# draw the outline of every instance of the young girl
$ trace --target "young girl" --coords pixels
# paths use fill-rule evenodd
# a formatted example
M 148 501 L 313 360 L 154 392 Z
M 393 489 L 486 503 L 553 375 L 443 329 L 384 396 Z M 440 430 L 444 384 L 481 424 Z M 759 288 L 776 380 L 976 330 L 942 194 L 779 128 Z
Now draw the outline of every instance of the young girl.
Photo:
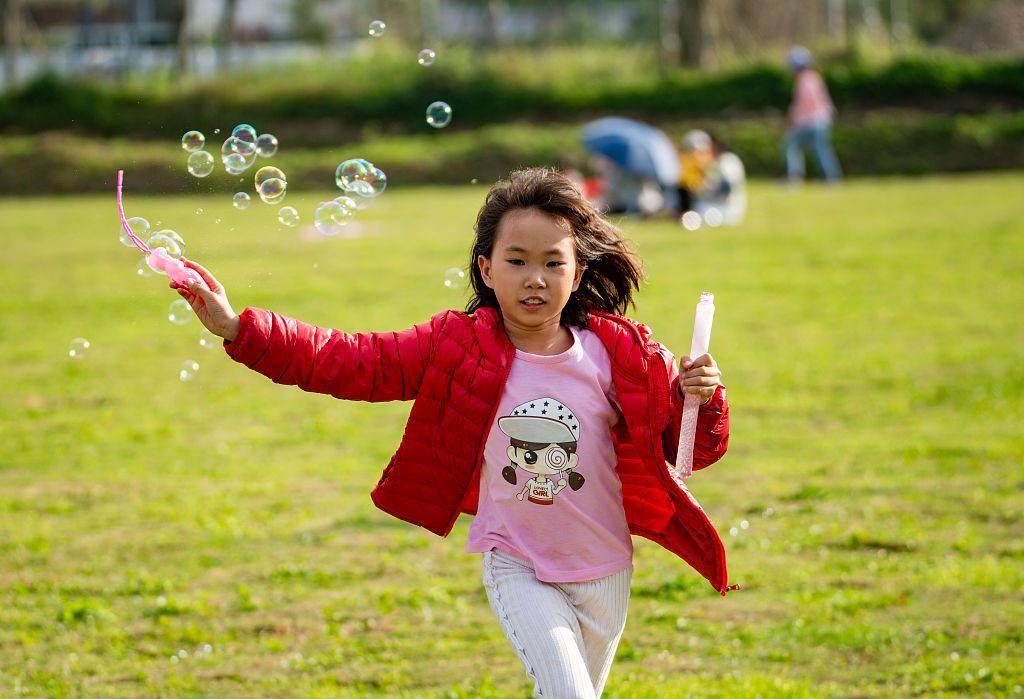
M 650 328 L 621 316 L 644 275 L 632 250 L 565 176 L 542 168 L 516 171 L 492 188 L 478 214 L 471 263 L 473 297 L 465 312 L 448 309 L 409 329 L 392 332 L 353 333 L 318 327 L 256 307 L 234 314 L 221 284 L 197 262 L 184 261 L 203 276 L 211 290 L 171 284 L 191 305 L 206 328 L 221 336 L 229 356 L 277 382 L 346 399 L 369 401 L 414 400 L 402 441 L 370 496 L 379 509 L 446 537 L 461 512 L 473 515 L 466 550 L 482 554 L 483 581 L 489 603 L 533 683 L 535 697 L 600 697 L 624 626 L 633 568 L 631 533 L 655 541 L 694 567 L 724 596 L 728 589 L 724 548 L 712 523 L 666 462 L 674 463 L 685 391 L 701 397 L 692 468 L 705 468 L 725 454 L 729 435 L 729 411 L 719 369 L 710 354 L 684 359 L 681 377 L 669 350 L 651 339 Z

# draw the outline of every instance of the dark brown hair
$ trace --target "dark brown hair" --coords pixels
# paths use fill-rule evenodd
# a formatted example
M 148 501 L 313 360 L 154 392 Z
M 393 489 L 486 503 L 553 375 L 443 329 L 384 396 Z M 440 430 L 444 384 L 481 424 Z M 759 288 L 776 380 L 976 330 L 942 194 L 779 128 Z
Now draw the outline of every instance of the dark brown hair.
M 534 208 L 568 223 L 573 235 L 573 244 L 577 265 L 586 265 L 578 290 L 571 294 L 561 314 L 560 324 L 587 327 L 591 309 L 624 315 L 629 304 L 636 305 L 632 294 L 639 289 L 639 282 L 646 278 L 638 255 L 627 246 L 618 228 L 604 219 L 594 205 L 586 199 L 569 178 L 557 171 L 546 168 L 530 168 L 515 171 L 492 187 L 478 213 L 475 226 L 476 236 L 472 248 L 469 272 L 474 295 L 465 311 L 470 314 L 482 307 L 500 308 L 494 291 L 485 284 L 476 261 L 479 255 L 491 259 L 502 217 L 512 210 Z

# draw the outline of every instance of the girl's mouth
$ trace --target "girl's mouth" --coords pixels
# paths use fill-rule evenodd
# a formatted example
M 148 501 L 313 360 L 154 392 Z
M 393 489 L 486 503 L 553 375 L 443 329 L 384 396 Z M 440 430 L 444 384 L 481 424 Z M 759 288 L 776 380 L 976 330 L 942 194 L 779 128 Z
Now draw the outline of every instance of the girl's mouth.
M 546 302 L 533 302 L 519 301 L 520 305 L 526 309 L 532 311 L 534 311 L 546 305 Z

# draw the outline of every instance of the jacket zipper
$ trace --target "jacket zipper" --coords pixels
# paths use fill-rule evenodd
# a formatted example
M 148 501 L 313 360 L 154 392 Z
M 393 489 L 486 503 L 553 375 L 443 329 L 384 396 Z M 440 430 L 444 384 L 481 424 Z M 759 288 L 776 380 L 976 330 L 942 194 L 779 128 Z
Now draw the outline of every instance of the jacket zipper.
M 494 401 L 494 405 L 488 421 L 486 422 L 484 432 L 481 438 L 474 469 L 471 473 L 470 480 L 470 484 L 475 474 L 477 469 L 481 467 L 483 455 L 487 440 L 489 431 L 501 402 L 500 393 L 498 399 Z M 506 383 L 512 367 L 512 360 L 515 357 L 506 351 L 506 366 L 504 370 L 501 386 L 503 387 Z M 447 536 L 450 532 L 461 513 L 461 508 L 457 505 L 453 517 L 448 524 L 445 536 Z

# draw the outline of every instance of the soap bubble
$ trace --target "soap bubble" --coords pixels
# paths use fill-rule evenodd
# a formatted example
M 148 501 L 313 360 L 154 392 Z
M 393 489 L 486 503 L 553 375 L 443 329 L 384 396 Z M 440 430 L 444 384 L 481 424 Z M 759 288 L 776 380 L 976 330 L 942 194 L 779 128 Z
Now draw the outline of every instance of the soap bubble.
M 711 227 L 717 227 L 722 225 L 724 218 L 721 210 L 715 207 L 710 207 L 705 212 L 703 217 L 706 224 Z
M 695 231 L 701 227 L 701 216 L 695 211 L 689 210 L 682 214 L 680 221 L 681 225 L 688 230 Z
M 177 258 L 181 256 L 182 252 L 181 247 L 177 241 L 168 233 L 175 233 L 169 229 L 164 229 L 151 236 L 145 243 L 152 251 L 159 247 L 163 247 L 169 256 L 173 258 Z
M 368 188 L 365 192 L 361 191 L 356 191 L 360 196 L 373 197 L 377 196 L 383 192 L 387 184 L 387 178 L 384 172 L 378 168 L 374 166 L 368 176 L 364 181 Z
M 225 140 L 222 145 L 222 156 L 227 154 L 234 153 L 248 157 L 255 156 L 256 150 L 256 140 L 250 141 L 238 136 L 232 135 Z
M 466 274 L 461 268 L 453 267 L 445 271 L 443 285 L 448 288 L 454 288 L 461 287 L 464 283 Z
M 424 49 L 419 52 L 417 62 L 422 66 L 429 66 L 434 63 L 436 56 L 435 52 L 430 49 Z
M 164 235 L 177 243 L 179 247 L 183 249 L 186 245 L 184 240 L 180 234 L 173 230 L 169 229 L 165 229 L 156 232 L 159 234 Z
M 355 199 L 345 195 L 340 195 L 333 200 L 344 208 L 354 213 L 354 212 L 358 207 Z
M 336 169 L 336 185 L 341 189 L 345 191 L 354 191 L 354 183 L 367 176 L 373 166 L 371 162 L 361 158 L 347 160 L 338 165 Z
M 232 203 L 234 207 L 239 210 L 243 210 L 249 207 L 251 202 L 251 198 L 249 194 L 245 192 L 238 192 L 232 196 Z
M 262 182 L 258 188 L 258 193 L 261 199 L 264 203 L 273 205 L 281 202 L 285 196 L 287 188 L 287 181 L 277 178 L 272 178 Z
M 204 213 L 204 209 L 202 207 L 198 207 L 195 211 L 196 215 L 201 215 Z
M 386 24 L 380 20 L 375 20 L 370 22 L 368 32 L 371 37 L 378 38 L 384 34 L 386 29 Z
M 278 212 L 278 218 L 279 222 L 288 227 L 294 227 L 298 225 L 299 221 L 299 215 L 295 208 L 291 206 L 283 206 Z
M 451 122 L 452 114 L 452 109 L 446 102 L 440 101 L 435 101 L 429 105 L 426 111 L 426 120 L 428 124 L 435 128 L 444 128 Z
M 187 132 L 182 136 L 181 143 L 182 148 L 188 152 L 196 151 L 202 148 L 205 144 L 205 136 L 199 131 L 192 130 Z
M 240 139 L 233 136 L 224 141 L 221 151 L 222 162 L 229 173 L 233 175 L 239 175 L 254 164 L 257 156 L 255 144 Z
M 198 150 L 191 153 L 187 160 L 187 168 L 190 174 L 200 178 L 208 176 L 213 171 L 214 163 L 213 156 L 208 152 L 204 150 Z
M 132 217 L 126 220 L 129 228 L 139 239 L 144 239 L 151 227 L 149 221 L 141 217 Z M 121 243 L 126 246 L 134 248 L 135 245 L 122 226 L 119 230 L 119 238 Z
M 338 187 L 345 191 L 365 197 L 374 197 L 383 192 L 387 183 L 387 178 L 384 172 L 365 159 L 359 158 L 345 161 L 336 168 L 336 183 Z
M 256 172 L 254 180 L 257 190 L 263 182 L 267 180 L 276 178 L 285 181 L 287 180 L 286 175 L 279 168 L 272 166 L 263 166 Z
M 138 276 L 143 277 L 150 277 L 154 276 L 155 272 L 149 265 L 145 256 L 139 260 L 137 268 L 137 272 Z
M 231 137 L 236 137 L 244 141 L 255 144 L 257 137 L 257 132 L 254 126 L 244 123 L 235 126 L 231 133 Z
M 183 299 L 178 299 L 170 303 L 168 314 L 168 320 L 174 324 L 181 325 L 187 323 L 192 315 L 191 308 L 188 302 Z
M 74 338 L 70 344 L 68 354 L 70 358 L 78 360 L 82 359 L 87 354 L 90 347 L 90 342 L 84 338 Z
M 196 374 L 199 370 L 199 363 L 193 360 L 185 360 L 181 365 L 179 372 L 179 379 L 182 381 L 188 381 L 195 377 Z M 187 657 L 187 651 L 182 651 L 178 652 L 180 657 Z M 183 652 L 186 655 L 182 655 Z
M 220 345 L 220 338 L 204 327 L 201 331 L 199 336 L 198 343 L 202 348 L 209 350 L 214 349 Z
M 272 134 L 265 133 L 260 135 L 256 141 L 256 149 L 259 156 L 264 157 L 270 157 L 276 154 L 278 147 L 278 139 Z
M 317 230 L 324 236 L 334 236 L 339 234 L 341 230 L 352 218 L 353 212 L 336 201 L 332 200 L 320 203 L 315 212 L 314 223 Z

